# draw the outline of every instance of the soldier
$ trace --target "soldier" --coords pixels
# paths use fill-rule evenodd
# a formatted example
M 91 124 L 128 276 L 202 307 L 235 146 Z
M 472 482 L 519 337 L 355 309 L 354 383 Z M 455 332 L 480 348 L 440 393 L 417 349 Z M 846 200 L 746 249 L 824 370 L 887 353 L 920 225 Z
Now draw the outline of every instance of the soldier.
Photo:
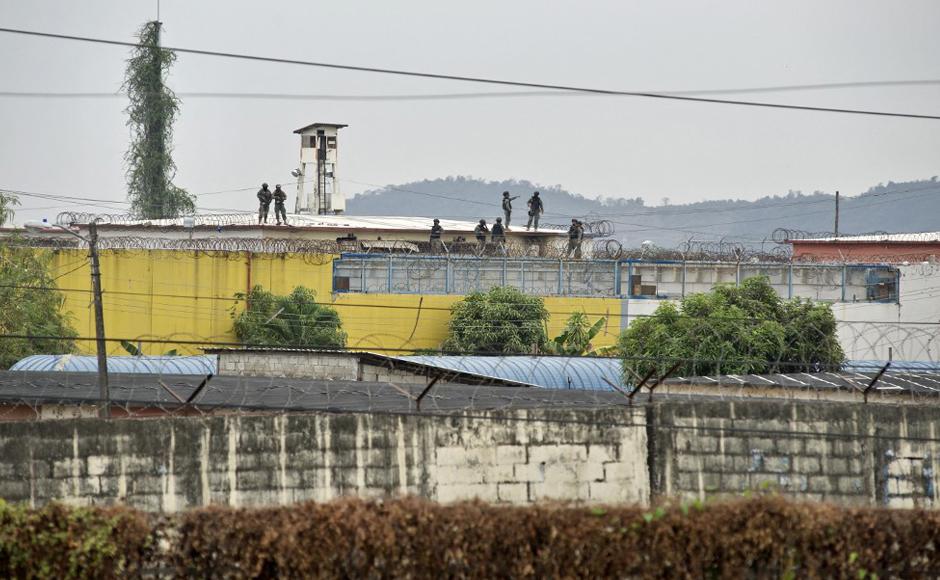
M 574 254 L 575 259 L 581 259 L 582 254 L 581 249 L 583 234 L 583 226 L 580 221 L 576 219 L 572 219 L 568 234 L 569 239 L 568 243 L 567 256 L 569 258 Z
M 502 218 L 496 218 L 496 222 L 493 226 L 491 234 L 491 239 L 494 245 L 504 254 L 506 253 L 505 244 L 505 234 L 502 222 Z
M 259 209 L 258 224 L 267 223 L 267 220 L 270 204 L 273 198 L 272 192 L 268 188 L 268 183 L 263 183 L 261 188 L 257 193 L 257 197 L 259 201 Z
M 440 220 L 435 218 L 430 233 L 430 242 L 431 252 L 434 254 L 439 254 L 443 248 L 443 244 L 441 238 L 441 234 L 443 233 L 443 229 L 440 225 Z
M 482 254 L 485 249 L 486 243 L 486 236 L 489 232 L 489 230 L 484 219 L 481 219 L 476 227 L 474 231 L 478 246 L 477 247 L 478 251 Z
M 510 197 L 510 193 L 508 191 L 504 191 L 503 194 L 502 205 L 502 209 L 504 213 L 505 219 L 505 228 L 509 230 L 512 208 L 512 201 L 519 198 L 518 196 Z
M 529 209 L 528 214 L 529 217 L 526 228 L 527 232 L 534 223 L 534 230 L 538 231 L 539 217 L 544 211 L 544 207 L 542 201 L 539 196 L 539 192 L 535 191 L 527 203 Z
M 281 225 L 282 221 L 284 225 L 288 225 L 285 206 L 286 194 L 281 188 L 281 184 L 277 184 L 273 193 L 273 197 L 275 206 L 275 210 L 277 225 Z

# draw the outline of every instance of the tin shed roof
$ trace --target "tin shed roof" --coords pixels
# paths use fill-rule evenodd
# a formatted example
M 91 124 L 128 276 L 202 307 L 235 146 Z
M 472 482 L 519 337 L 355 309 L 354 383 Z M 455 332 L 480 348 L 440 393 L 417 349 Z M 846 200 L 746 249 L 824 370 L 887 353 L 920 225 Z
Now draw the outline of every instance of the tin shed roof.
M 217 374 L 217 357 L 209 355 L 198 355 L 194 356 L 108 356 L 108 372 L 129 374 L 186 375 Z M 80 372 L 97 372 L 98 368 L 96 356 L 69 355 L 50 355 L 44 354 L 29 356 L 15 363 L 10 369 L 11 371 Z
M 620 360 L 615 358 L 582 357 L 530 356 L 480 356 L 416 355 L 410 356 L 393 357 L 398 360 L 530 385 L 537 387 L 559 389 L 611 390 L 609 383 L 622 387 L 622 373 Z

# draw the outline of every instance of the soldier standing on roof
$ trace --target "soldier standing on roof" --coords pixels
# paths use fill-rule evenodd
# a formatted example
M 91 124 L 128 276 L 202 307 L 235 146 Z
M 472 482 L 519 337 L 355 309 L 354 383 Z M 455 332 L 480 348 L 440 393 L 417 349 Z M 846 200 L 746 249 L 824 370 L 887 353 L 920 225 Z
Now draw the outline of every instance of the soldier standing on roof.
M 441 234 L 443 233 L 443 229 L 440 225 L 440 220 L 435 218 L 430 233 L 430 242 L 431 252 L 434 254 L 439 254 L 443 248 L 443 244 L 441 238 Z
M 510 225 L 511 216 L 512 208 L 512 201 L 519 198 L 518 196 L 510 197 L 510 193 L 508 191 L 504 191 L 502 201 L 502 209 L 504 213 L 505 221 L 505 228 L 508 229 Z
M 259 201 L 259 209 L 258 224 L 267 223 L 267 220 L 270 204 L 273 198 L 272 192 L 268 188 L 268 183 L 263 183 L 261 188 L 257 193 L 257 197 Z
M 489 232 L 489 230 L 484 219 L 480 219 L 478 224 L 474 230 L 474 233 L 478 243 L 478 251 L 482 254 L 485 249 L 486 243 L 486 237 Z
M 492 228 L 491 239 L 494 245 L 504 254 L 506 253 L 505 244 L 505 234 L 502 222 L 502 218 L 497 218 Z
M 275 210 L 277 225 L 281 225 L 282 221 L 284 225 L 288 225 L 285 206 L 286 194 L 281 188 L 281 184 L 277 184 L 273 193 L 273 197 L 275 205 Z
M 530 227 L 534 225 L 534 230 L 538 231 L 539 219 L 540 215 L 544 212 L 544 207 L 542 201 L 539 196 L 539 192 L 535 191 L 527 203 L 529 209 L 528 214 L 529 218 L 527 223 L 526 230 L 528 231 Z
M 583 234 L 583 225 L 578 219 L 571 219 L 572 223 L 568 231 L 569 242 L 568 240 L 567 257 L 570 258 L 574 254 L 575 259 L 581 259 L 582 254 L 581 249 Z

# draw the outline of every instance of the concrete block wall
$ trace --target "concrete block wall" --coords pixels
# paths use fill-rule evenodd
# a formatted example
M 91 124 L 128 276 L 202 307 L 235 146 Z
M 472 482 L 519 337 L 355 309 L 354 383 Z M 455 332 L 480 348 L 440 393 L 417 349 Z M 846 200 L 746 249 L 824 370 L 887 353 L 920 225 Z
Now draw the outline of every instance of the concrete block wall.
M 359 376 L 361 381 L 380 382 L 389 382 L 401 385 L 419 386 L 423 387 L 427 385 L 428 381 L 427 377 L 406 370 L 396 369 L 391 369 L 386 366 L 368 364 L 361 361 L 359 369 Z M 461 385 L 466 386 L 464 383 L 458 383 L 445 380 L 440 380 L 434 385 L 439 386 Z
M 424 417 L 381 414 L 312 414 L 108 421 L 89 419 L 0 424 L 0 498 L 37 506 L 55 499 L 77 505 L 124 503 L 147 510 L 171 512 L 208 504 L 241 506 L 285 504 L 303 500 L 327 500 L 344 495 L 371 497 L 411 494 L 446 502 L 473 498 L 518 504 L 549 498 L 594 502 L 649 501 L 649 490 L 645 459 L 646 434 L 641 422 L 635 424 L 622 412 L 524 411 L 513 413 L 486 413 L 475 416 Z
M 934 467 L 940 455 L 937 436 L 940 431 L 940 408 L 906 406 L 766 401 L 698 402 L 694 404 L 669 403 L 656 406 L 648 416 L 657 436 L 653 446 L 654 493 L 695 498 L 738 493 L 747 490 L 770 490 L 800 498 L 849 504 L 903 507 L 939 505 Z
M 224 375 L 265 376 L 287 378 L 306 378 L 326 380 L 357 380 L 358 364 L 358 357 L 350 354 L 321 352 L 314 353 L 296 352 L 274 352 L 226 351 L 219 354 L 218 365 L 218 374 Z
M 425 386 L 428 380 L 425 376 L 404 370 L 366 363 L 355 353 L 253 351 L 225 351 L 219 354 L 218 363 L 219 375 L 268 376 L 288 378 L 304 378 L 318 380 L 340 380 L 382 382 L 393 382 L 399 385 Z M 461 384 L 448 381 L 438 381 L 437 386 Z
M 522 504 L 551 498 L 596 503 L 629 502 L 647 503 L 657 496 L 700 498 L 766 490 L 804 499 L 896 507 L 939 507 L 935 468 L 940 456 L 940 413 L 937 408 L 800 401 L 663 399 L 652 405 L 594 410 L 529 410 L 447 415 L 400 415 L 373 413 L 226 416 L 104 421 L 92 418 L 0 423 L 0 498 L 37 505 L 56 499 L 76 504 L 126 503 L 149 510 L 173 511 L 213 503 L 239 506 L 284 504 L 305 499 L 327 500 L 344 495 L 371 497 L 411 494 L 445 502 L 475 498 L 502 503 Z

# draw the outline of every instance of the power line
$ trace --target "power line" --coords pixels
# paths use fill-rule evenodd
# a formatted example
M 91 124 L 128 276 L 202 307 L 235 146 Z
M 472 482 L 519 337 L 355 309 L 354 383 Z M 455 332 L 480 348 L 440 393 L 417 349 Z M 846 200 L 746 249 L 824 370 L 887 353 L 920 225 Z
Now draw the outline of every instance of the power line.
M 371 351 L 367 347 L 349 346 L 340 348 L 303 345 L 273 345 L 235 341 L 199 340 L 168 338 L 142 338 L 126 337 L 124 338 L 105 338 L 107 342 L 126 342 L 152 344 L 164 344 L 197 345 L 213 347 L 253 349 L 261 349 L 314 352 L 314 351 L 333 352 L 369 353 L 374 351 L 414 353 L 414 348 L 400 348 L 374 347 Z M 669 362 L 738 364 L 762 362 L 784 367 L 806 368 L 812 363 L 777 360 L 756 357 L 726 358 L 710 358 L 676 357 L 665 356 L 661 357 L 626 355 L 621 354 L 614 357 L 587 357 L 600 360 L 613 358 L 623 360 L 664 363 Z M 55 335 L 34 335 L 10 333 L 0 335 L 0 340 L 67 340 L 84 342 L 98 340 L 94 337 Z M 438 354 L 468 357 L 479 356 L 507 356 L 506 352 L 497 351 L 475 352 L 471 354 L 461 351 L 442 351 Z M 571 358 L 571 355 L 558 355 L 550 353 L 540 353 L 538 357 Z M 823 364 L 820 369 L 837 367 L 839 365 Z M 528 354 L 516 354 L 508 356 L 533 356 Z
M 148 298 L 156 297 L 195 300 L 206 300 L 232 302 L 248 302 L 247 297 L 240 298 L 220 296 L 209 296 L 144 292 L 119 291 L 103 290 L 103 296 L 136 296 Z M 342 302 L 316 302 L 317 305 L 335 308 L 361 308 L 399 310 L 419 310 L 451 312 L 451 307 L 395 304 L 377 304 Z M 40 291 L 53 291 L 91 294 L 91 290 L 76 288 L 60 288 L 52 286 L 37 286 L 6 284 L 0 284 L 0 288 L 16 289 Z M 940 322 L 890 322 L 875 320 L 850 320 L 836 321 L 840 324 L 892 324 L 938 326 Z M 585 312 L 584 314 L 591 316 L 597 316 L 627 318 L 646 318 L 654 316 L 650 314 L 626 314 L 606 312 Z M 749 317 L 709 317 L 713 319 L 730 320 L 769 321 L 775 320 Z M 566 311 L 555 311 L 547 310 L 548 314 L 569 315 L 576 310 Z M 708 320 L 707 318 L 678 314 L 679 317 Z M 171 305 L 175 307 L 187 305 Z
M 741 208 L 685 208 L 677 207 L 675 211 L 665 208 L 646 211 L 621 213 L 611 213 L 602 211 L 592 212 L 588 214 L 581 214 L 577 217 L 586 217 L 596 215 L 601 218 L 613 216 L 646 216 L 663 215 L 670 216 L 679 214 L 724 213 L 731 211 L 762 210 L 770 210 L 781 207 L 813 205 L 824 203 L 832 203 L 832 199 L 825 199 L 773 204 L 757 205 Z M 392 185 L 384 185 L 348 179 L 340 179 L 344 182 L 373 187 L 383 190 L 391 190 L 454 201 L 491 207 L 499 207 L 500 204 L 452 196 L 448 194 L 424 192 Z M 847 202 L 857 203 L 869 198 L 874 197 L 940 189 L 940 184 L 933 184 L 928 186 L 901 190 L 895 190 L 878 193 L 847 198 Z M 567 217 L 568 213 L 546 212 L 542 215 L 547 215 L 555 217 Z
M 870 199 L 882 196 L 924 192 L 911 198 L 921 197 L 936 191 L 940 185 L 889 191 L 852 198 L 852 204 L 846 206 L 845 211 L 855 211 L 895 201 L 889 200 L 866 203 Z M 451 196 L 452 195 L 425 192 L 388 185 L 384 186 L 372 183 L 346 179 L 341 181 L 430 197 L 485 206 L 495 208 L 499 204 Z M 688 208 L 665 215 L 710 213 L 714 212 L 743 211 L 759 209 L 765 210 L 780 207 L 812 205 L 831 202 L 831 200 L 810 200 L 802 202 L 753 206 L 731 210 L 720 208 Z M 115 201 L 92 198 L 33 192 L 4 188 L 0 188 L 2 191 L 24 196 L 68 202 L 72 201 L 81 203 L 98 202 L 117 205 L 130 203 L 125 201 Z M 716 233 L 679 227 L 660 225 L 652 227 L 648 224 L 607 219 L 610 223 L 631 227 L 632 233 L 665 230 L 714 237 Z M 735 220 L 700 224 L 698 228 L 710 228 L 722 226 L 761 222 L 829 213 L 829 209 L 788 215 Z M 659 215 L 661 209 L 656 211 L 619 214 L 602 212 L 593 212 L 578 216 L 587 218 L 596 217 L 604 219 L 615 216 L 632 216 Z M 253 190 L 254 186 L 250 187 L 193 194 L 199 196 Z M 207 208 L 201 207 L 196 209 L 230 211 L 246 214 L 253 214 L 253 210 L 238 210 L 227 208 Z M 739 239 L 746 242 L 759 243 L 765 241 L 738 236 L 724 236 Z M 544 215 L 556 217 L 568 217 L 567 214 L 546 211 Z M 126 210 L 121 207 L 101 206 L 110 209 Z
M 677 208 L 676 212 L 665 209 L 642 212 L 616 213 L 592 212 L 578 216 L 604 218 L 618 216 L 638 217 L 645 216 L 714 213 L 725 213 L 730 211 L 770 210 L 780 207 L 801 206 L 831 203 L 830 199 L 775 204 L 759 205 L 733 209 L 721 208 Z M 348 179 L 343 179 L 344 182 L 441 199 L 496 208 L 500 204 L 458 197 L 447 194 L 424 192 L 396 186 L 378 184 Z M 33 192 L 8 188 L 0 188 L 1 191 L 29 197 L 67 202 L 80 202 L 85 204 L 92 202 L 115 205 L 127 205 L 131 202 L 60 194 Z M 851 198 L 852 204 L 847 205 L 846 211 L 861 209 L 878 203 L 859 205 L 869 199 L 889 195 L 895 195 L 940 189 L 940 183 L 923 187 L 889 191 Z M 644 228 L 635 231 L 648 231 L 664 229 L 696 234 L 714 235 L 706 232 L 666 226 L 647 227 L 649 224 L 642 224 L 609 220 L 615 224 Z M 702 228 L 781 219 L 780 216 L 747 220 L 736 220 L 701 225 Z M 196 197 L 254 190 L 254 186 L 192 194 Z M 237 210 L 229 208 L 201 208 L 197 209 L 210 210 L 238 211 L 238 213 L 253 214 L 253 210 Z M 568 214 L 546 211 L 544 215 L 556 217 L 568 217 Z M 783 218 L 809 215 L 829 212 L 827 211 L 802 213 L 797 216 L 782 216 Z
M 467 92 L 404 94 L 318 94 L 235 92 L 175 92 L 177 96 L 183 98 L 255 99 L 260 100 L 339 101 L 414 101 L 506 98 L 603 96 L 584 92 L 567 92 L 555 90 L 541 91 Z M 915 79 L 911 80 L 862 81 L 732 88 L 681 90 L 646 90 L 635 92 L 665 95 L 709 95 L 766 93 L 857 88 L 925 86 L 940 85 L 940 79 Z M 123 98 L 126 94 L 119 92 L 0 91 L 0 97 L 11 98 L 47 98 L 54 99 L 93 98 Z
M 165 46 L 161 48 L 172 52 L 262 62 L 308 66 L 331 69 L 421 78 L 549 90 L 678 101 L 778 109 L 920 119 L 940 120 L 940 115 L 934 115 L 854 109 L 724 99 L 660 93 L 624 91 L 542 83 L 538 83 L 403 70 L 375 67 L 347 65 L 314 61 L 269 57 L 236 53 Z M 127 47 L 138 47 L 139 43 L 8 28 L 0 28 L 0 32 L 30 36 Z

